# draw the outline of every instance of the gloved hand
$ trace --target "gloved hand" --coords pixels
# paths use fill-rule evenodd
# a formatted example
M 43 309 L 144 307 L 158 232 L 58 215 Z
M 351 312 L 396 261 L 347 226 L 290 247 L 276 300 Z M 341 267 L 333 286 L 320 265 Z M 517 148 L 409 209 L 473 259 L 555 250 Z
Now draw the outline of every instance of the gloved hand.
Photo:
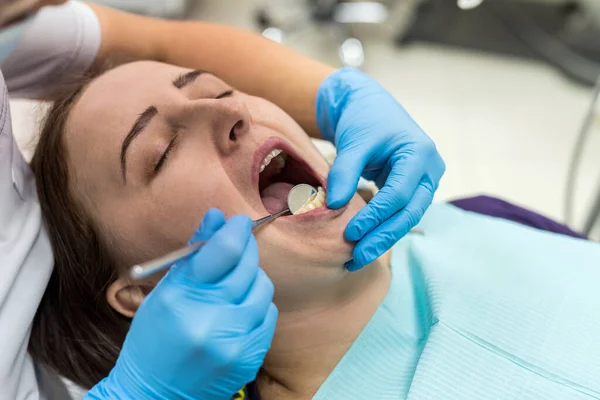
M 191 241 L 209 240 L 200 251 L 173 266 L 144 301 L 135 316 L 115 367 L 108 376 L 87 394 L 86 399 L 203 399 L 228 400 L 247 383 L 254 380 L 272 340 L 278 312 L 272 301 L 274 289 L 270 280 L 260 267 L 257 243 L 251 231 L 251 220 L 246 216 L 235 216 L 226 221 L 220 210 L 212 209 L 205 216 L 200 227 Z
M 345 231 L 345 239 L 358 242 L 354 248 L 353 260 L 346 264 L 349 271 L 357 270 L 378 258 L 417 224 L 432 201 L 434 193 L 445 170 L 445 165 L 432 141 L 412 119 L 399 103 L 380 84 L 357 70 L 345 68 L 336 71 L 322 82 L 317 95 L 317 121 L 323 137 L 335 144 L 337 155 L 328 177 L 327 202 L 329 208 L 339 208 L 347 204 L 356 191 L 358 182 L 361 175 L 370 180 L 374 180 L 380 189 L 376 196 L 350 221 Z

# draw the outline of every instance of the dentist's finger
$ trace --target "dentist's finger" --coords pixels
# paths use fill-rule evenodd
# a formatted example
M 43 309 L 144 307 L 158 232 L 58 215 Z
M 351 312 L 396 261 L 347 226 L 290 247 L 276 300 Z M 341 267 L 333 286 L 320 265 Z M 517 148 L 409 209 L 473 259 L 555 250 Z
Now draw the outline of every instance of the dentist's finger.
M 210 286 L 206 288 L 206 292 L 211 293 L 216 297 L 232 304 L 241 304 L 248 295 L 256 280 L 259 273 L 259 249 L 255 237 L 251 235 L 245 250 L 237 266 L 232 269 L 229 274 L 216 284 Z
M 272 303 L 274 295 L 274 286 L 272 282 L 265 272 L 260 268 L 259 268 L 255 282 L 252 288 L 248 293 L 248 295 L 242 304 L 242 307 L 246 309 L 249 317 L 248 327 L 255 329 L 262 324 L 267 315 L 269 309 Z
M 433 198 L 433 191 L 429 183 L 425 182 L 419 185 L 408 205 L 385 222 L 368 234 L 356 244 L 353 253 L 354 260 L 349 261 L 346 265 L 347 269 L 351 271 L 355 271 L 372 262 L 389 250 L 395 243 L 403 237 L 420 221 L 428 207 L 431 205 Z
M 252 331 L 262 324 L 266 316 L 272 302 L 274 294 L 274 287 L 270 279 L 262 269 L 259 269 L 256 278 L 251 286 L 245 299 L 239 304 L 231 304 L 223 305 L 223 311 L 228 318 L 227 331 L 235 331 L 241 334 Z
M 446 169 L 446 165 L 440 154 L 436 152 L 433 158 L 430 162 L 430 167 L 428 177 L 428 182 L 432 187 L 434 192 L 436 191 L 442 178 L 445 173 Z
M 194 232 L 194 234 L 188 243 L 191 244 L 200 241 L 205 241 L 209 239 L 218 230 L 224 225 L 226 221 L 224 214 L 220 210 L 215 208 L 210 208 L 204 216 L 201 223 L 199 228 Z
M 226 222 L 224 214 L 219 209 L 211 208 L 205 214 L 199 226 L 194 233 L 188 244 L 191 244 L 209 240 Z M 186 277 L 190 272 L 188 270 L 194 262 L 190 263 L 190 259 L 195 256 L 195 253 L 177 262 L 171 267 L 167 274 L 169 275 L 169 279 L 174 279 L 176 280 L 182 277 Z
M 346 240 L 357 241 L 386 221 L 400 210 L 406 206 L 414 195 L 419 183 L 421 180 L 425 171 L 425 164 L 419 157 L 412 154 L 405 154 L 395 161 L 384 185 L 367 205 L 354 216 L 346 228 L 345 233 Z
M 337 209 L 345 206 L 356 192 L 359 180 L 363 171 L 365 164 L 365 156 L 361 151 L 351 150 L 343 150 L 337 155 L 329 172 L 327 184 L 327 206 L 333 209 Z
M 257 372 L 263 363 L 266 354 L 271 346 L 275 331 L 278 314 L 278 308 L 272 303 L 270 303 L 268 310 L 261 324 L 252 331 L 248 333 L 244 339 L 243 346 L 244 350 L 242 357 L 242 365 L 246 366 L 249 370 L 249 374 L 247 378 L 248 383 L 255 380 Z
M 237 215 L 230 218 L 203 246 L 198 252 L 181 262 L 181 268 L 182 277 L 192 282 L 208 284 L 213 284 L 219 281 L 231 271 L 238 263 L 244 253 L 251 236 L 251 227 L 252 221 L 248 216 L 242 215 Z

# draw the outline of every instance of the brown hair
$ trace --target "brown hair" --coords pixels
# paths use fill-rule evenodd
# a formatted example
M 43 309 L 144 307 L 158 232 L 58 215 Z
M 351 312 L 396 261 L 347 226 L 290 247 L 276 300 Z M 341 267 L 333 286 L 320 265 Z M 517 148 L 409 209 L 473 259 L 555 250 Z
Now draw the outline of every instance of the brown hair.
M 34 320 L 29 346 L 29 350 L 33 357 L 75 383 L 88 389 L 108 375 L 115 363 L 131 322 L 111 308 L 105 298 L 106 287 L 116 279 L 118 271 L 114 260 L 103 243 L 98 230 L 90 217 L 75 200 L 72 193 L 64 135 L 70 111 L 96 73 L 92 73 L 88 77 L 66 88 L 56 96 L 43 121 L 40 137 L 31 164 L 36 180 L 38 194 L 54 254 L 54 269 Z

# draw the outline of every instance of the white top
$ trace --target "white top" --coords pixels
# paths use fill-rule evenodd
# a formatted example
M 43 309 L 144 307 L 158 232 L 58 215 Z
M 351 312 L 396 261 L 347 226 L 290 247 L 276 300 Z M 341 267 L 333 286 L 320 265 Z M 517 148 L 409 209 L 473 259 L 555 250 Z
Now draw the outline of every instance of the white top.
M 32 98 L 42 95 L 66 78 L 85 71 L 92 63 L 99 49 L 101 37 L 99 21 L 91 9 L 84 4 L 71 1 L 63 6 L 46 8 L 40 12 L 13 53 L 1 64 L 0 85 L 0 400 L 62 398 L 50 389 L 47 377 L 36 367 L 27 353 L 28 340 L 32 321 L 50 276 L 53 264 L 52 254 L 47 234 L 43 228 L 40 208 L 32 175 L 13 138 L 7 90 L 13 95 Z

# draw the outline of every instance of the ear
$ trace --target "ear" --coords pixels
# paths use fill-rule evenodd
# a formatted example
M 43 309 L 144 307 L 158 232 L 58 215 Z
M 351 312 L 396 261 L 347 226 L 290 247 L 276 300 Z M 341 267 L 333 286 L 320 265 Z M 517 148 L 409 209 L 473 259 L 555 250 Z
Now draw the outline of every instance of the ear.
M 110 284 L 106 292 L 106 298 L 108 303 L 114 310 L 127 317 L 132 318 L 143 301 L 152 288 L 149 286 L 137 283 L 133 283 L 120 277 L 119 279 Z

